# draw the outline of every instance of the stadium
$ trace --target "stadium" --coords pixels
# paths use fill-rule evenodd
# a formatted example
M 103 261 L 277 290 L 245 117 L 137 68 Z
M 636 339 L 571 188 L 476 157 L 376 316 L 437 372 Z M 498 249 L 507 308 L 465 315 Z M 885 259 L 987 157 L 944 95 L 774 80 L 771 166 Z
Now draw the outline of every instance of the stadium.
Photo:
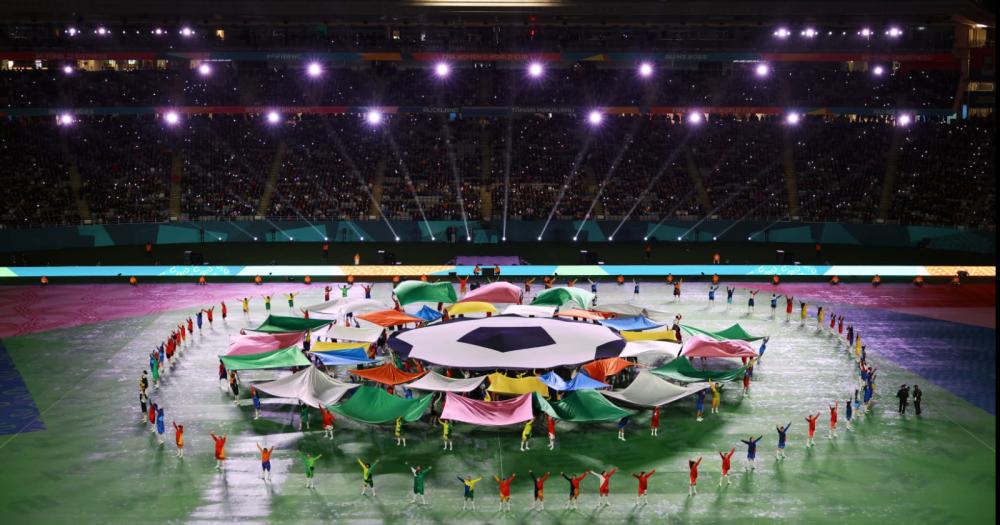
M 995 8 L 983 1 L 478 0 L 76 2 L 0 0 L 0 411 L 0 520 L 4 523 L 844 523 L 848 522 L 980 524 L 996 522 Z

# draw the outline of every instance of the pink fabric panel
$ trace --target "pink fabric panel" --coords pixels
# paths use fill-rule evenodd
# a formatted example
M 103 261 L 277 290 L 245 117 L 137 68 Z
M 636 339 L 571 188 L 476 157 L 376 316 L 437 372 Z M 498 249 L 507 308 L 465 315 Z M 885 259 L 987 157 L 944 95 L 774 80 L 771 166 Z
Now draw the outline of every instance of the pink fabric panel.
M 492 303 L 518 303 L 521 296 L 521 291 L 519 287 L 507 282 L 495 282 L 481 287 L 466 294 L 459 302 L 465 302 L 476 301 Z
M 687 339 L 680 355 L 688 357 L 757 357 L 757 352 L 748 342 L 737 340 L 717 341 L 700 335 Z
M 290 333 L 268 334 L 257 333 L 253 334 L 234 336 L 230 337 L 230 348 L 226 355 L 230 356 L 239 355 L 249 355 L 263 353 L 298 345 L 302 342 L 304 335 L 302 332 L 294 332 Z
M 531 394 L 523 394 L 513 399 L 493 402 L 486 402 L 467 398 L 448 392 L 440 418 L 450 420 L 485 426 L 501 426 L 515 424 L 533 419 L 532 399 Z

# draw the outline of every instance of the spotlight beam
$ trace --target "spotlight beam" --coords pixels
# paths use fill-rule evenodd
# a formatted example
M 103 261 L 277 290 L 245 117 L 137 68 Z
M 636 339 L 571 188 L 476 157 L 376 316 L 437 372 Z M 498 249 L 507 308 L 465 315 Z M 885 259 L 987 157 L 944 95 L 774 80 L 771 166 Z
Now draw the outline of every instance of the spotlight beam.
M 569 172 L 565 177 L 558 196 L 555 203 L 549 214 L 547 219 L 538 235 L 539 239 L 543 237 L 546 230 L 557 210 L 570 184 L 576 176 L 583 158 L 588 150 L 592 135 L 588 134 L 583 146 L 574 159 L 573 163 Z
M 784 220 L 787 217 L 782 217 L 775 220 L 760 230 L 752 233 L 748 236 L 748 240 L 750 240 L 757 235 L 766 231 L 778 223 Z
M 650 237 L 668 218 L 672 216 L 677 209 L 691 198 L 696 192 L 696 188 L 692 186 L 684 196 L 684 197 L 677 202 L 656 224 L 653 229 L 646 234 L 645 237 Z
M 348 153 L 342 141 L 337 133 L 324 121 L 328 136 L 332 137 L 339 154 L 343 157 L 350 171 L 357 181 L 359 186 L 363 188 L 369 199 L 374 205 L 384 223 L 392 234 L 394 238 L 398 238 L 398 235 L 385 215 L 380 203 L 376 200 L 367 183 L 362 176 L 353 159 Z
M 393 154 L 397 160 L 397 165 L 403 174 L 407 185 L 416 204 L 422 220 L 426 228 L 428 233 L 433 239 L 434 235 L 427 219 L 425 213 L 417 195 L 416 190 L 409 172 L 399 151 L 398 145 L 394 139 L 390 131 L 386 130 L 386 136 L 390 145 Z
M 632 144 L 634 135 L 642 121 L 637 119 L 632 125 L 629 131 L 625 136 L 624 143 L 612 163 L 605 175 L 594 198 L 589 207 L 579 227 L 574 235 L 574 239 L 577 238 L 584 227 L 597 203 L 601 197 L 606 186 L 610 181 L 623 157 Z
M 278 192 L 278 196 L 297 216 L 311 228 L 321 237 L 326 238 L 326 235 L 321 231 L 298 210 L 290 201 L 286 199 L 284 195 Z M 325 195 L 329 198 L 328 194 Z
M 354 221 L 352 220 L 345 220 L 344 222 L 351 228 L 358 237 L 359 239 L 363 241 L 364 237 L 361 233 L 354 225 Z
M 243 233 L 252 239 L 256 239 L 256 237 L 249 232 L 238 225 L 234 222 L 230 220 L 225 221 L 227 222 L 235 228 Z
M 504 158 L 504 173 L 503 180 L 504 188 L 503 207 L 502 230 L 502 240 L 506 240 L 506 234 L 508 211 L 510 184 L 510 174 L 512 158 L 513 118 L 509 118 L 507 124 Z
M 621 221 L 614 231 L 609 237 L 609 241 L 615 236 L 645 197 L 647 193 L 651 190 L 653 186 L 662 176 L 684 148 L 691 137 L 690 133 L 686 133 L 676 147 L 670 153 L 661 166 L 659 170 L 650 183 L 639 196 L 631 208 L 629 212 Z M 655 226 L 658 228 L 662 221 Z
M 742 196 L 751 186 L 747 185 L 740 191 L 731 194 L 720 204 L 710 211 L 680 236 L 683 239 L 689 233 L 706 221 L 710 216 L 724 207 L 729 203 L 738 197 Z M 784 182 L 782 178 L 780 180 L 766 187 L 764 191 L 769 191 L 780 182 Z M 760 202 L 751 209 L 750 214 L 767 201 L 766 200 Z M 772 163 L 772 164 L 764 168 L 763 172 L 769 171 L 777 163 Z
M 452 143 L 450 130 L 446 121 L 442 119 L 442 133 L 445 139 L 446 151 L 452 173 L 453 182 L 455 186 L 457 201 L 460 211 L 467 239 L 471 238 L 467 217 L 459 172 Z
M 622 219 L 609 237 L 611 241 L 632 214 L 643 201 L 645 197 L 666 171 L 670 163 L 669 159 L 662 164 L 657 172 L 637 198 L 626 215 Z

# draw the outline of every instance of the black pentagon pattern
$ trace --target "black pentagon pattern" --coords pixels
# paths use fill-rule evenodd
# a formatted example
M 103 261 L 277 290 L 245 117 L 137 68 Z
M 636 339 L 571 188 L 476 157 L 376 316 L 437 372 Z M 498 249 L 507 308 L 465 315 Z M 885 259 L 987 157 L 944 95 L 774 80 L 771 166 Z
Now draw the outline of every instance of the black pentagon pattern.
M 464 343 L 491 349 L 500 352 L 514 351 L 555 344 L 555 341 L 543 327 L 482 327 L 474 329 L 462 336 L 458 341 Z

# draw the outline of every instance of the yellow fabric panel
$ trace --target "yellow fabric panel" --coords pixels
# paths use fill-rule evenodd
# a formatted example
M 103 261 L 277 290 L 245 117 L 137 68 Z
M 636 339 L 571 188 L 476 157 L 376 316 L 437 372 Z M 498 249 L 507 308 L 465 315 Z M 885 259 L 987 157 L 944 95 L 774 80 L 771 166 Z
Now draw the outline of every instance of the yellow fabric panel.
M 488 391 L 505 394 L 512 394 L 517 395 L 535 392 L 546 398 L 549 398 L 548 387 L 534 376 L 519 378 L 511 378 L 499 373 L 493 373 L 488 376 L 489 384 Z
M 652 340 L 673 342 L 677 343 L 676 333 L 672 330 L 662 331 L 664 330 L 659 330 L 655 331 L 620 331 L 620 335 L 627 341 L 647 341 Z
M 498 313 L 498 310 L 490 303 L 474 301 L 458 303 L 449 308 L 448 312 L 450 316 L 454 316 L 462 314 L 479 313 Z
M 318 352 L 344 350 L 358 348 L 367 349 L 369 343 L 349 342 L 314 342 L 311 347 L 311 351 Z

